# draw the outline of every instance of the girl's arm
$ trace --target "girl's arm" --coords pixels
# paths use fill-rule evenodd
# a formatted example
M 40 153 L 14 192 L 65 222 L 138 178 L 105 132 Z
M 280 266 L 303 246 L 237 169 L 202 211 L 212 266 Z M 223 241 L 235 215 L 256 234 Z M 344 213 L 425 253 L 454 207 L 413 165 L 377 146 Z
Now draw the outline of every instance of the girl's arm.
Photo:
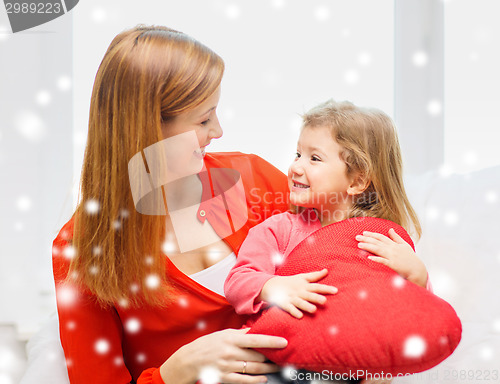
M 362 235 L 355 236 L 359 242 L 358 247 L 376 255 L 367 257 L 371 260 L 387 266 L 395 271 L 404 278 L 416 284 L 425 288 L 429 288 L 428 279 L 428 273 L 424 264 L 416 254 L 411 246 L 406 242 L 391 228 L 389 231 L 389 237 L 383 235 L 378 233 L 364 231 Z
M 292 226 L 289 213 L 275 216 L 252 228 L 249 232 L 239 251 L 236 264 L 230 272 L 224 286 L 226 298 L 239 314 L 253 314 L 259 312 L 265 304 L 274 304 L 298 318 L 302 316 L 301 310 L 313 313 L 316 309 L 315 304 L 322 304 L 327 299 L 321 294 L 331 294 L 337 292 L 336 288 L 326 285 L 314 283 L 326 276 L 326 270 L 290 276 L 275 276 L 276 269 L 284 262 L 285 249 L 291 236 Z

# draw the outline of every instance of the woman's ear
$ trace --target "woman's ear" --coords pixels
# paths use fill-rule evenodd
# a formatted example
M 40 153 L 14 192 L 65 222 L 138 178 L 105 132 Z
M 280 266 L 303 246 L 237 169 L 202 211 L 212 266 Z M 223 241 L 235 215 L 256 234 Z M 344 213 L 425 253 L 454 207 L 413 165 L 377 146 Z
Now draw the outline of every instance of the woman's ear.
M 368 188 L 370 184 L 370 180 L 366 174 L 361 173 L 357 173 L 352 176 L 350 187 L 349 186 L 347 191 L 348 195 L 354 196 L 362 193 Z

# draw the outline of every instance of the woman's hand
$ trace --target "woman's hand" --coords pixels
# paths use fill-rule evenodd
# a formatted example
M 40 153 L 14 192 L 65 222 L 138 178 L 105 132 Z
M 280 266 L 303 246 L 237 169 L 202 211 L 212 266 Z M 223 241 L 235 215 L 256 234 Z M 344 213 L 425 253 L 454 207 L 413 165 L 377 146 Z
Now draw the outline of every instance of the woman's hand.
M 257 300 L 268 302 L 279 307 L 293 316 L 300 319 L 303 315 L 302 311 L 313 313 L 316 311 L 316 304 L 322 305 L 327 301 L 324 295 L 337 293 L 337 288 L 329 285 L 314 283 L 327 275 L 327 268 L 319 271 L 288 276 L 274 276 L 265 283 Z
M 265 363 L 266 357 L 250 348 L 284 348 L 287 344 L 286 339 L 279 337 L 255 334 L 247 335 L 248 329 L 227 329 L 203 336 L 182 347 L 171 356 L 160 368 L 160 373 L 165 384 L 193 384 L 205 374 L 217 375 L 217 382 L 242 384 L 265 383 L 267 380 L 264 374 L 278 371 L 279 367 L 273 364 Z
M 355 239 L 359 241 L 358 247 L 378 256 L 368 256 L 369 259 L 387 266 L 395 271 L 404 278 L 412 282 L 425 288 L 427 283 L 428 274 L 425 265 L 418 257 L 410 245 L 406 242 L 391 228 L 389 231 L 389 237 L 383 235 L 378 233 L 364 231 L 362 235 L 357 235 Z

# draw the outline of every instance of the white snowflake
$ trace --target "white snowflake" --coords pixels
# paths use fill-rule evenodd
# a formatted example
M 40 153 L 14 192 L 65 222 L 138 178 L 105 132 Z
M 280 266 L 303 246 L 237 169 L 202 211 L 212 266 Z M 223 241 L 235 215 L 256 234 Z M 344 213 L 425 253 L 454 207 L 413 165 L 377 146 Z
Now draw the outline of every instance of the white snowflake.
M 107 354 L 109 351 L 111 346 L 110 345 L 109 341 L 103 338 L 101 339 L 99 339 L 95 342 L 94 347 L 95 351 L 99 354 Z
M 371 64 L 372 59 L 371 55 L 367 52 L 361 52 L 358 56 L 358 63 L 362 66 L 367 66 Z
M 95 7 L 92 12 L 91 17 L 94 22 L 99 23 L 105 22 L 108 18 L 108 17 L 107 13 L 105 9 L 101 7 Z
M 330 326 L 328 330 L 329 334 L 334 335 L 338 334 L 339 331 L 338 326 L 332 325 L 334 326 Z
M 130 212 L 126 209 L 121 209 L 120 212 L 120 217 L 124 219 L 128 218 L 130 216 Z
M 140 291 L 138 290 L 140 289 L 138 284 L 136 283 L 132 283 L 130 286 L 130 291 L 135 294 Z
M 15 120 L 15 124 L 19 132 L 27 139 L 31 141 L 40 141 L 44 137 L 46 133 L 46 129 L 45 125 L 43 121 L 38 115 L 30 111 L 26 111 L 19 114 L 18 115 Z
M 51 362 L 56 360 L 57 356 L 57 354 L 56 353 L 51 351 L 46 354 L 46 359 Z
M 440 214 L 439 209 L 433 206 L 429 206 L 426 210 L 425 213 L 425 217 L 431 221 L 434 221 L 439 218 Z
M 318 6 L 320 7 L 316 7 L 316 8 L 314 11 L 315 18 L 319 21 L 325 21 L 329 19 L 330 17 L 330 11 L 328 7 L 324 6 Z
M 0 384 L 14 384 L 14 382 L 12 378 L 6 373 L 0 372 Z M 0 33 L 0 41 L 2 40 L 2 36 Z
M 401 288 L 405 285 L 406 281 L 404 278 L 398 275 L 399 276 L 395 276 L 392 281 L 393 286 L 397 288 Z
M 413 64 L 418 67 L 423 67 L 427 65 L 429 60 L 427 53 L 424 51 L 418 51 L 413 54 L 412 59 Z
M 208 367 L 203 367 L 200 371 L 200 373 L 198 379 L 200 380 L 200 384 L 218 384 L 220 381 L 221 372 L 216 368 L 211 366 L 206 366 Z
M 356 70 L 352 69 L 345 72 L 344 76 L 344 80 L 347 84 L 351 84 L 351 85 L 355 84 L 359 82 L 359 74 Z
M 123 365 L 123 357 L 121 356 L 116 356 L 113 361 L 115 365 L 115 366 L 119 366 Z
M 67 367 L 71 367 L 73 364 L 73 360 L 70 358 L 66 358 L 65 361 Z
M 8 39 L 9 39 L 12 34 L 8 27 L 7 27 L 4 25 L 0 25 L 0 41 L 4 41 Z
M 284 303 L 287 297 L 286 292 L 280 289 L 276 289 L 270 294 L 269 299 L 269 303 L 273 305 L 278 305 L 278 306 L 283 303 Z
M 146 286 L 150 289 L 157 289 L 160 285 L 160 281 L 161 283 L 159 276 L 156 274 L 150 274 L 146 277 L 145 282 Z
M 281 376 L 286 379 L 291 380 L 297 370 L 297 368 L 291 365 L 285 365 L 287 366 L 283 366 L 281 370 Z
M 59 247 L 55 246 L 53 246 L 52 249 L 52 253 L 55 257 L 56 256 L 60 254 L 60 250 Z
M 480 352 L 480 357 L 484 360 L 492 360 L 492 359 L 494 356 L 494 350 L 490 346 L 486 346 L 482 348 Z
M 486 202 L 490 203 L 494 203 L 497 202 L 498 198 L 498 196 L 496 192 L 491 190 L 486 192 L 485 197 Z
M 176 251 L 176 246 L 174 242 L 172 241 L 164 241 L 162 245 L 162 249 L 163 253 L 167 254 L 167 255 Z
M 226 17 L 230 19 L 235 19 L 239 17 L 241 12 L 240 9 L 237 5 L 233 4 L 232 4 L 228 6 L 227 6 L 225 10 Z
M 129 304 L 127 299 L 125 298 L 121 298 L 118 302 L 119 306 L 123 308 L 127 308 Z
M 272 0 L 272 6 L 275 8 L 279 9 L 284 7 L 285 5 L 285 0 Z
M 445 213 L 444 218 L 444 222 L 449 226 L 454 226 L 458 223 L 459 219 L 458 213 L 453 211 L 449 211 Z
M 118 220 L 114 220 L 112 224 L 114 230 L 120 230 L 122 226 L 122 225 L 121 221 L 117 219 Z
M 30 210 L 32 206 L 32 200 L 27 196 L 21 196 L 17 199 L 16 203 L 17 207 L 20 211 L 25 212 Z
M 442 110 L 442 105 L 441 101 L 434 99 L 432 100 L 430 100 L 427 105 L 427 112 L 432 116 L 438 116 L 441 114 Z
M 300 130 L 302 126 L 302 119 L 300 118 L 301 117 L 297 115 L 290 118 L 289 125 L 289 127 L 291 131 L 296 133 L 300 132 Z
M 137 362 L 140 363 L 144 363 L 146 360 L 146 355 L 143 353 L 138 353 L 136 357 Z
M 368 294 L 369 293 L 365 290 L 361 290 L 358 294 L 358 297 L 363 300 L 367 298 Z
M 189 306 L 189 302 L 188 302 L 187 298 L 183 297 L 179 297 L 177 301 L 179 305 L 180 306 L 184 308 L 187 308 Z
M 284 255 L 280 254 L 282 253 L 275 252 L 277 253 L 273 254 L 271 259 L 273 264 L 276 266 L 280 266 L 283 263 L 284 259 Z
M 70 306 L 74 304 L 75 304 L 77 297 L 77 292 L 75 288 L 69 285 L 65 285 L 57 289 L 57 294 L 56 296 L 58 305 L 64 307 Z
M 421 336 L 414 335 L 407 338 L 404 343 L 404 350 L 403 352 L 405 357 L 414 358 L 418 358 L 422 356 L 425 352 L 427 347 L 427 343 L 425 341 Z
M 492 325 L 494 332 L 499 333 L 500 335 L 500 318 L 498 318 L 494 320 Z
M 465 165 L 472 166 L 478 163 L 478 157 L 477 153 L 472 151 L 469 151 L 464 154 L 463 161 Z
M 51 103 L 52 98 L 51 94 L 46 90 L 42 90 L 38 92 L 35 97 L 37 104 L 41 105 L 42 106 L 46 106 Z
M 76 328 L 76 322 L 74 321 L 68 321 L 66 324 L 67 329 L 70 330 L 75 330 Z
M 102 247 L 100 246 L 94 246 L 92 251 L 93 255 L 97 257 L 98 255 L 99 257 L 102 253 Z
M 87 214 L 92 215 L 93 215 L 99 212 L 100 208 L 100 204 L 97 200 L 93 199 L 90 199 L 85 202 L 85 210 Z
M 197 326 L 196 326 L 198 330 L 203 331 L 201 330 L 205 330 L 207 325 L 205 321 L 201 320 L 199 322 L 198 320 Z
M 152 265 L 154 262 L 154 258 L 151 256 L 146 256 L 145 259 L 145 264 L 148 265 Z
M 62 91 L 67 91 L 71 88 L 72 82 L 70 77 L 66 75 L 62 75 L 64 76 L 60 76 L 57 81 L 57 87 Z
M 441 177 L 446 178 L 450 176 L 454 172 L 452 167 L 449 165 L 442 165 L 439 169 L 439 174 Z
M 350 37 L 351 33 L 351 30 L 349 28 L 345 28 L 343 29 L 342 29 L 341 33 L 342 37 L 346 38 Z
M 76 254 L 76 250 L 73 246 L 69 245 L 63 249 L 63 256 L 68 259 L 70 260 L 74 258 Z
M 126 331 L 130 333 L 136 333 L 140 330 L 141 326 L 141 325 L 140 321 L 136 318 L 131 318 L 126 321 L 125 326 Z
M 90 267 L 89 268 L 89 273 L 94 276 L 98 274 L 99 270 L 100 269 L 96 266 L 94 265 Z

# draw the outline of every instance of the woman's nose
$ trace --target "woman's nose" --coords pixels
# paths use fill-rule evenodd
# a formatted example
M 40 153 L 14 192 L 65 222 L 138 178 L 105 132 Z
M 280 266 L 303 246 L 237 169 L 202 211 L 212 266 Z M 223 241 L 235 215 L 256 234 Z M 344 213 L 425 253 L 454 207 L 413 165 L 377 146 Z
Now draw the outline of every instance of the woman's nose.
M 210 130 L 210 137 L 211 139 L 215 138 L 214 139 L 220 138 L 223 134 L 223 131 L 221 127 L 217 115 L 214 119 L 213 123 Z

